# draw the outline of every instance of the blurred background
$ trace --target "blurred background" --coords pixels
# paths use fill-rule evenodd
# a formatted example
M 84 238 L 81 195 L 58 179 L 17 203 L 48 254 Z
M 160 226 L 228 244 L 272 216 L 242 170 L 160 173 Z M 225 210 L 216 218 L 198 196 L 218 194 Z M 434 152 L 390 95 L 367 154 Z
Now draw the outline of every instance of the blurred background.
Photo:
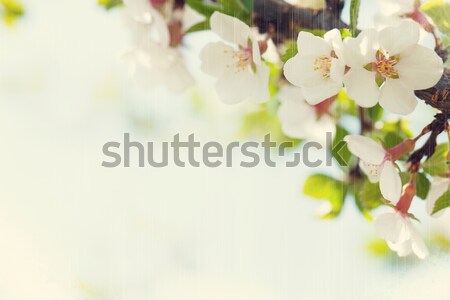
M 316 214 L 324 204 L 301 195 L 302 184 L 311 171 L 305 167 L 291 168 L 270 168 L 263 165 L 253 169 L 235 168 L 182 168 L 120 167 L 109 169 L 101 167 L 103 143 L 122 140 L 126 131 L 137 141 L 171 141 L 174 134 L 179 133 L 185 138 L 192 132 L 200 142 L 213 140 L 225 143 L 233 140 L 250 138 L 259 141 L 264 132 L 255 132 L 246 116 L 257 109 L 250 104 L 228 106 L 220 103 L 211 88 L 213 80 L 199 72 L 198 54 L 203 45 L 213 37 L 211 33 L 196 33 L 187 38 L 183 53 L 198 84 L 183 94 L 174 94 L 163 87 L 149 90 L 139 87 L 128 79 L 127 67 L 117 59 L 130 44 L 130 31 L 124 26 L 120 9 L 107 12 L 91 0 L 23 0 L 26 14 L 11 25 L 0 25 L 0 299 L 199 299 L 441 299 L 450 299 L 449 223 L 448 216 L 433 220 L 424 216 L 424 202 L 416 201 L 414 211 L 423 222 L 421 228 L 432 253 L 429 259 L 421 261 L 414 257 L 400 259 L 389 252 L 385 244 L 376 239 L 373 224 L 357 213 L 353 203 L 347 204 L 339 218 L 329 221 L 318 219 Z M 429 108 L 421 107 L 410 118 L 417 133 L 434 113 Z M 362 22 L 369 26 L 376 9 L 371 0 L 364 0 L 362 10 L 365 16 Z M 329 168 L 326 172 L 339 174 L 338 168 Z

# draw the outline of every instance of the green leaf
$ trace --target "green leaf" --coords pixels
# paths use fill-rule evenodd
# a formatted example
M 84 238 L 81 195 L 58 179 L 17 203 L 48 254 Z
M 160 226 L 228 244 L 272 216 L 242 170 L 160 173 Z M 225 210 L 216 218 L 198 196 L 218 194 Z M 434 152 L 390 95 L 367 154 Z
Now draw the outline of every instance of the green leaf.
M 435 205 L 432 214 L 434 214 L 450 206 L 450 190 L 449 190 L 443 194 L 435 203 Z
M 417 192 L 416 194 L 419 198 L 423 199 L 427 199 L 426 198 L 430 189 L 430 185 L 431 185 L 430 181 L 424 173 L 418 173 L 416 179 L 416 188 Z
M 345 28 L 343 29 L 341 29 L 341 38 L 344 39 L 347 37 L 351 37 L 352 35 L 349 29 Z
M 427 14 L 433 21 L 434 23 L 443 34 L 450 36 L 450 3 L 443 0 L 431 0 L 421 6 L 421 10 Z
M 448 172 L 447 158 L 447 154 L 449 150 L 448 145 L 449 144 L 441 144 L 436 147 L 436 150 L 434 154 L 429 159 L 424 162 L 423 167 L 424 171 L 432 176 L 436 176 L 440 175 L 445 174 Z
M 208 17 L 207 19 L 201 22 L 195 24 L 189 28 L 186 32 L 187 33 L 191 33 L 205 30 L 209 30 L 210 28 L 210 20 Z
M 384 137 L 383 141 L 386 148 L 390 149 L 391 148 L 397 145 L 403 141 L 404 139 L 398 133 L 394 132 L 388 132 Z
M 285 63 L 290 59 L 294 57 L 298 52 L 298 49 L 297 44 L 295 41 L 291 41 L 286 44 L 286 50 L 282 56 L 281 58 L 283 62 L 284 63 Z
M 352 35 L 352 36 L 356 37 L 357 33 L 357 27 L 358 19 L 360 4 L 360 0 L 351 0 L 350 9 L 350 31 Z
M 359 192 L 358 198 L 362 205 L 365 209 L 370 211 L 378 207 L 383 204 L 383 200 L 382 202 L 383 197 L 380 191 L 379 183 L 371 183 L 371 182 L 367 180 L 364 184 L 362 188 Z
M 314 174 L 307 179 L 304 185 L 304 189 L 303 190 L 304 194 L 313 198 L 320 200 L 326 200 L 330 203 L 331 207 L 331 211 L 322 217 L 328 219 L 338 216 L 341 211 L 343 206 L 344 200 L 346 196 L 348 185 L 341 181 L 328 176 L 323 174 Z
M 123 4 L 122 0 L 98 0 L 98 4 L 101 6 L 102 6 L 108 10 L 109 10 L 118 6 L 121 6 Z
M 381 120 L 383 116 L 384 110 L 379 104 L 367 109 L 367 114 L 369 118 L 372 122 L 376 122 Z
M 209 18 L 215 11 L 222 11 L 222 8 L 219 6 L 215 6 L 207 4 L 206 4 L 201 0 L 186 0 L 187 5 L 197 12 Z
M 341 148 L 340 148 L 338 152 L 332 151 L 331 152 L 333 156 L 338 162 L 340 166 L 346 167 L 351 165 L 351 161 L 353 157 L 346 144 L 343 140 L 345 136 L 349 135 L 349 133 L 346 129 L 339 125 L 337 125 L 336 128 L 336 132 L 335 137 L 332 144 L 332 149 L 335 149 L 339 143 L 344 143 L 343 147 Z
M 216 0 L 221 4 L 222 8 L 222 12 L 226 14 L 237 18 L 241 20 L 247 24 L 250 25 L 251 21 L 251 10 L 247 9 L 248 2 L 246 6 L 241 0 Z

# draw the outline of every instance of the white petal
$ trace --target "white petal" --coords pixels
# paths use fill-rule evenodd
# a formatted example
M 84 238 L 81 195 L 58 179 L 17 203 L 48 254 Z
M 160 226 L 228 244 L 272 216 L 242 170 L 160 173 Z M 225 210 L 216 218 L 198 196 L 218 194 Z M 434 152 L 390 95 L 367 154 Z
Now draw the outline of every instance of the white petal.
M 409 47 L 418 43 L 420 37 L 420 33 L 419 26 L 416 22 L 409 20 L 405 20 L 398 26 L 387 27 L 379 32 L 379 42 L 380 46 L 383 50 L 388 51 L 390 55 L 397 55 Z
M 400 78 L 404 80 L 406 84 L 414 90 L 426 89 L 435 85 L 440 79 L 443 73 L 443 61 L 433 50 L 419 45 L 414 45 L 401 54 L 399 63 L 396 65 Z
M 323 55 L 327 55 L 327 56 L 331 54 L 332 49 L 331 45 L 326 42 L 323 38 L 315 36 L 311 33 L 303 31 L 301 31 L 298 36 L 297 43 L 299 54 L 303 56 L 308 55 L 313 55 L 317 57 Z
M 261 65 L 257 66 L 253 81 L 253 87 L 248 87 L 252 89 L 252 92 L 250 96 L 250 100 L 257 103 L 262 103 L 267 101 L 270 99 L 269 84 L 270 69 L 263 61 Z
M 377 42 L 378 32 L 373 29 L 363 30 L 356 38 L 349 37 L 344 40 L 344 50 L 343 52 L 345 63 L 352 68 L 356 67 L 360 68 L 363 67 L 369 63 L 375 61 L 375 54 L 379 47 Z
M 330 71 L 330 79 L 337 83 L 338 83 L 342 86 L 345 70 L 345 65 L 342 60 L 334 58 L 333 57 Z
M 382 238 L 386 240 L 395 244 L 401 243 L 409 239 L 410 235 L 409 228 L 408 228 L 405 220 L 399 214 L 395 213 L 384 213 L 376 218 L 374 223 L 377 234 Z
M 312 123 L 308 127 L 308 124 L 305 124 L 307 129 L 307 134 L 306 139 L 317 142 L 326 147 L 327 137 L 327 133 L 331 133 L 331 137 L 334 138 L 336 131 L 336 122 L 330 115 L 326 114 L 314 119 Z
M 216 83 L 216 89 L 219 99 L 223 102 L 227 104 L 235 104 L 243 101 L 249 99 L 253 92 L 254 82 L 255 78 L 254 74 L 249 71 L 251 70 L 244 70 L 239 72 L 228 72 L 224 73 L 221 77 L 219 77 Z
M 332 47 L 339 59 L 343 61 L 344 60 L 343 49 L 344 48 L 342 40 L 340 31 L 337 29 L 333 29 L 324 34 L 324 38 Z
M 383 165 L 379 164 L 372 164 L 368 163 L 363 160 L 360 160 L 359 165 L 362 171 L 367 175 L 370 182 L 373 183 L 379 182 L 380 178 L 380 175 L 383 168 Z
M 408 222 L 409 229 L 410 233 L 410 237 L 412 245 L 412 249 L 417 256 L 421 259 L 425 259 L 429 254 L 429 252 L 426 245 L 423 240 L 420 234 L 411 222 Z
M 379 104 L 385 109 L 392 113 L 395 113 L 401 115 L 408 115 L 414 111 L 418 103 L 416 97 L 412 88 L 407 86 L 401 79 L 387 79 L 381 88 L 381 94 Z
M 387 243 L 390 249 L 396 252 L 399 257 L 404 257 L 410 255 L 412 251 L 412 245 L 411 240 L 407 240 L 400 243 L 393 243 L 388 241 Z
M 302 86 L 304 95 L 307 102 L 312 105 L 315 105 L 333 96 L 337 95 L 342 88 L 342 83 L 337 83 L 330 79 L 322 79 L 320 83 L 314 86 Z
M 379 4 L 380 12 L 386 15 L 403 15 L 412 12 L 414 8 L 415 0 L 378 0 Z
M 357 104 L 362 107 L 373 107 L 378 103 L 380 95 L 380 90 L 376 83 L 375 78 L 375 73 L 364 69 L 360 67 L 356 67 L 351 69 L 344 77 L 344 84 L 346 88 L 348 94 L 350 98 L 354 99 Z
M 380 176 L 380 190 L 384 198 L 391 201 L 394 205 L 397 203 L 401 196 L 402 184 L 400 176 L 394 164 L 390 161 L 385 161 L 383 165 L 383 169 Z
M 216 11 L 212 15 L 210 19 L 210 25 L 212 30 L 222 38 L 227 41 L 241 46 L 247 49 L 249 39 L 251 32 L 250 28 L 245 23 L 238 19 L 224 14 Z
M 373 164 L 381 164 L 386 156 L 386 153 L 382 146 L 377 143 L 373 140 L 367 137 L 358 135 L 347 135 L 344 139 L 347 143 L 348 148 L 354 155 L 367 162 Z
M 202 63 L 201 66 L 202 71 L 210 75 L 218 77 L 223 74 L 226 70 L 235 65 L 233 54 L 235 49 L 229 46 L 222 42 L 208 43 L 202 50 L 200 54 L 200 58 Z
M 434 217 L 438 217 L 442 215 L 444 213 L 444 209 L 432 215 L 436 201 L 446 192 L 449 190 L 450 184 L 450 179 L 446 178 L 435 178 L 431 184 L 429 192 L 427 196 L 426 203 L 427 212 Z
M 320 84 L 323 79 L 320 72 L 314 70 L 314 62 L 316 58 L 316 55 L 303 56 L 297 55 L 287 61 L 284 66 L 284 74 L 287 80 L 294 85 L 299 87 L 305 85 L 312 86 Z

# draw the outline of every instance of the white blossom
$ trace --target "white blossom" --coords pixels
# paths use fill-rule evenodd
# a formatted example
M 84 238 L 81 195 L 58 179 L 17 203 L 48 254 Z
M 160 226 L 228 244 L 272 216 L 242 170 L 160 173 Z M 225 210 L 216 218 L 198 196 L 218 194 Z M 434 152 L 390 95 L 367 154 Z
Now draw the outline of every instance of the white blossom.
M 171 89 L 177 91 L 182 91 L 193 84 L 193 79 L 185 66 L 180 52 L 175 48 L 171 46 L 171 37 L 166 19 L 159 11 L 152 7 L 150 1 L 146 0 L 124 0 L 125 12 L 127 23 L 133 30 L 134 47 L 125 53 L 122 57 L 129 65 L 129 69 L 130 77 L 140 85 L 151 88 L 161 85 L 166 85 Z
M 298 54 L 287 61 L 284 67 L 284 74 L 287 80 L 294 85 L 302 88 L 303 94 L 307 102 L 314 105 L 323 101 L 339 93 L 342 88 L 345 69 L 345 64 L 343 60 L 341 35 L 337 29 L 333 29 L 325 34 L 323 39 L 307 32 L 300 32 L 297 39 Z
M 317 106 L 312 106 L 306 102 L 301 89 L 290 85 L 288 85 L 281 88 L 278 97 L 280 101 L 280 106 L 278 112 L 278 116 L 282 124 L 283 133 L 288 136 L 294 138 L 317 141 L 323 144 L 326 142 L 326 133 L 329 132 L 334 136 L 336 129 L 335 122 L 328 112 L 328 107 L 321 107 L 321 103 Z
M 269 75 L 270 71 L 268 66 L 262 60 L 259 45 L 255 35 L 250 28 L 250 27 L 238 19 L 218 12 L 214 12 L 210 19 L 210 23 L 212 31 L 222 38 L 225 42 L 221 41 L 207 44 L 200 53 L 200 57 L 202 62 L 201 68 L 206 73 L 217 78 L 215 87 L 219 97 L 224 103 L 233 104 L 246 100 L 252 100 L 256 102 L 263 102 L 269 100 L 270 96 L 268 88 Z
M 345 60 L 350 69 L 344 77 L 344 82 L 348 95 L 356 101 L 361 107 L 371 107 L 379 103 L 385 109 L 391 112 L 403 115 L 411 113 L 417 105 L 417 100 L 413 91 L 428 88 L 434 86 L 442 76 L 443 70 L 443 60 L 431 49 L 418 45 L 419 35 L 419 26 L 413 21 L 405 20 L 399 26 L 386 28 L 379 31 L 372 29 L 363 31 L 355 38 L 346 38 L 344 42 L 344 52 Z
M 450 178 L 436 177 L 431 184 L 429 192 L 427 196 L 426 202 L 427 212 L 431 215 L 435 206 L 436 201 L 445 193 L 449 190 L 450 186 Z M 444 212 L 446 210 L 442 210 L 438 212 L 432 215 L 432 216 L 437 217 L 441 216 Z
M 360 158 L 359 166 L 364 172 L 367 175 L 370 182 L 380 182 L 380 190 L 384 198 L 393 201 L 397 201 L 400 197 L 402 185 L 400 176 L 396 167 L 394 159 L 391 154 L 380 145 L 370 138 L 358 135 L 347 135 L 344 139 L 347 143 L 348 149 L 356 156 Z
M 387 241 L 389 248 L 397 253 L 401 257 L 407 256 L 413 252 L 420 258 L 422 259 L 426 258 L 429 254 L 428 250 L 420 234 L 414 226 L 408 216 L 398 211 L 394 212 L 382 214 L 375 219 L 375 228 L 379 236 Z

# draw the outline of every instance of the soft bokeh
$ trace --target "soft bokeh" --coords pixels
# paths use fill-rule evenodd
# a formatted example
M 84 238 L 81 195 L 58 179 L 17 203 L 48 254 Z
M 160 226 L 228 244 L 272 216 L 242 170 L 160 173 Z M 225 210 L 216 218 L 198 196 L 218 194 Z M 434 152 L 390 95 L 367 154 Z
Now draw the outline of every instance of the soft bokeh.
M 244 113 L 256 109 L 251 105 L 227 106 L 220 104 L 211 88 L 211 79 L 200 74 L 197 54 L 206 41 L 214 37 L 207 33 L 196 34 L 187 39 L 185 52 L 188 64 L 200 84 L 180 96 L 163 89 L 145 90 L 128 81 L 126 67 L 118 61 L 119 54 L 130 45 L 129 33 L 123 25 L 120 10 L 106 12 L 90 0 L 31 1 L 23 1 L 28 13 L 12 27 L 0 24 L 0 229 L 0 299 L 196 299 L 450 299 L 448 241 L 449 215 L 433 221 L 425 216 L 424 202 L 417 201 L 413 210 L 423 222 L 421 227 L 433 254 L 428 260 L 421 261 L 416 258 L 401 259 L 387 252 L 385 245 L 376 240 L 373 225 L 357 213 L 353 203 L 348 203 L 340 217 L 332 221 L 319 220 L 315 215 L 322 204 L 301 195 L 301 185 L 311 171 L 305 167 L 291 168 L 191 168 L 102 168 L 102 145 L 110 140 L 122 141 L 125 131 L 138 141 L 171 141 L 173 134 L 180 133 L 185 139 L 191 132 L 202 142 L 213 140 L 227 143 L 237 137 Z M 418 131 L 434 113 L 430 109 L 422 107 L 410 116 L 413 127 Z M 370 14 L 364 20 L 372 18 L 373 5 L 367 0 L 362 5 Z M 323 169 L 340 175 L 337 168 Z

